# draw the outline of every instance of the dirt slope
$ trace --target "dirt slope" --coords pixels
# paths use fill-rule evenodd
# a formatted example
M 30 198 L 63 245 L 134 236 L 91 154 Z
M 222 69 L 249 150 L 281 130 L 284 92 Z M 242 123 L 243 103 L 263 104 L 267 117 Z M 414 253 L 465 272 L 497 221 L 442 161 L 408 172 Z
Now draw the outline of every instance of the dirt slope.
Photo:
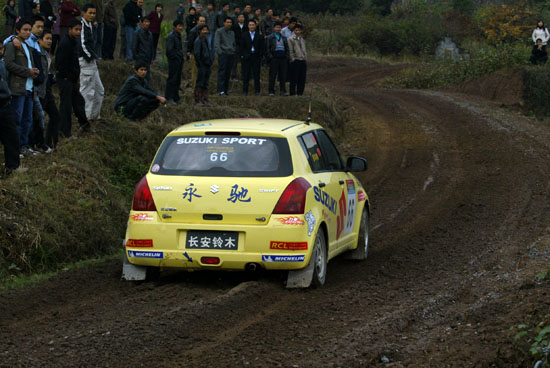
M 136 285 L 120 282 L 120 262 L 113 262 L 83 270 L 71 270 L 32 289 L 4 292 L 0 297 L 0 366 L 58 366 L 269 367 L 357 367 L 361 366 L 412 367 L 526 367 L 525 352 L 513 346 L 509 326 L 525 321 L 528 313 L 549 311 L 548 284 L 535 284 L 533 276 L 550 262 L 550 166 L 550 130 L 484 103 L 446 92 L 390 90 L 372 87 L 376 81 L 400 68 L 364 61 L 339 59 L 333 62 L 310 63 L 310 81 L 326 86 L 357 110 L 357 119 L 343 129 L 348 139 L 341 151 L 367 156 L 371 169 L 361 177 L 373 202 L 372 246 L 368 261 L 360 264 L 338 259 L 329 262 L 327 285 L 315 290 L 283 290 L 280 274 L 268 274 L 254 281 L 239 273 L 168 273 L 159 282 Z

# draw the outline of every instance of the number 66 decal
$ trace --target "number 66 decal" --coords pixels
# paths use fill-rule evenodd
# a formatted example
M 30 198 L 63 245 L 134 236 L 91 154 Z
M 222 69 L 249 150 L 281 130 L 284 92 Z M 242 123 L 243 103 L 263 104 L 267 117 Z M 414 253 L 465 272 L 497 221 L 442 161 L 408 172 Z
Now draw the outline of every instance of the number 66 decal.
M 211 153 L 210 157 L 210 161 L 215 162 L 219 160 L 219 161 L 223 162 L 227 161 L 228 157 L 228 154 L 226 153 L 225 152 L 218 155 L 217 151 L 213 153 Z

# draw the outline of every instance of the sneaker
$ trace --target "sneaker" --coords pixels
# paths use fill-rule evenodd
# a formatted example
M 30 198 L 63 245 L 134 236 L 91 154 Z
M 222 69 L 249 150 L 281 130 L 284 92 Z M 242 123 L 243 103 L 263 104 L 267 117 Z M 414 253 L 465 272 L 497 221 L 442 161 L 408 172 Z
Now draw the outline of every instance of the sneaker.
M 22 173 L 28 171 L 28 168 L 19 166 L 19 167 L 15 169 L 5 168 L 4 171 L 4 177 L 7 177 L 11 175 L 16 174 Z
M 177 105 L 177 104 L 173 99 L 169 99 L 168 102 L 168 104 L 173 105 Z
M 281 95 L 287 97 L 285 96 L 289 96 L 289 94 L 287 92 L 283 92 L 282 94 L 281 92 Z
M 246 97 L 247 95 L 248 97 L 248 93 L 247 92 L 243 92 L 242 96 Z
M 255 95 L 256 96 L 261 96 L 261 93 L 260 92 L 256 92 Z
M 239 79 L 235 78 L 231 79 L 231 82 L 239 82 Z
M 220 96 L 226 96 L 226 93 L 222 91 L 222 92 L 219 93 Z
M 273 93 L 269 93 L 270 98 L 271 97 L 274 97 L 276 95 Z
M 51 148 L 45 144 L 44 144 L 37 148 L 42 152 L 48 154 L 52 152 L 53 151 L 52 148 Z
M 82 133 L 95 134 L 96 132 L 93 128 L 92 130 L 90 123 L 84 125 L 79 128 L 80 133 Z

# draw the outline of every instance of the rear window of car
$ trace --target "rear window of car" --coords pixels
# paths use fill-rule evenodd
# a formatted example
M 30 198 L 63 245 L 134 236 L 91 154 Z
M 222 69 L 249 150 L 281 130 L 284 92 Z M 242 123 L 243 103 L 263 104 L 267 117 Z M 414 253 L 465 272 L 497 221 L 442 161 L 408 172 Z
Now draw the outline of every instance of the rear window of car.
M 212 135 L 207 136 L 171 136 L 166 138 L 156 157 L 151 170 L 152 174 L 171 175 L 202 176 L 239 177 L 282 177 L 291 175 L 293 170 L 288 143 L 285 138 L 273 137 Z

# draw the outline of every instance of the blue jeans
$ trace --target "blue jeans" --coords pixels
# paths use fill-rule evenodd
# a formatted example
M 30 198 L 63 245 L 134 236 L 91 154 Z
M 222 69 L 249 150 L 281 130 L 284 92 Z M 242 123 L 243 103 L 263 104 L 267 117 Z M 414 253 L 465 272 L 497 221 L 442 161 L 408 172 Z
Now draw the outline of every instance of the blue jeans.
M 11 104 L 15 117 L 16 122 L 17 130 L 19 134 L 20 146 L 25 146 L 29 144 L 29 135 L 32 127 L 33 119 L 32 120 L 33 112 L 33 97 L 32 92 L 27 91 L 25 95 L 19 96 L 12 96 Z
M 126 59 L 127 61 L 131 61 L 134 59 L 132 49 L 132 45 L 133 41 L 134 33 L 137 29 L 137 26 L 131 27 L 133 26 L 125 26 L 126 42 Z

